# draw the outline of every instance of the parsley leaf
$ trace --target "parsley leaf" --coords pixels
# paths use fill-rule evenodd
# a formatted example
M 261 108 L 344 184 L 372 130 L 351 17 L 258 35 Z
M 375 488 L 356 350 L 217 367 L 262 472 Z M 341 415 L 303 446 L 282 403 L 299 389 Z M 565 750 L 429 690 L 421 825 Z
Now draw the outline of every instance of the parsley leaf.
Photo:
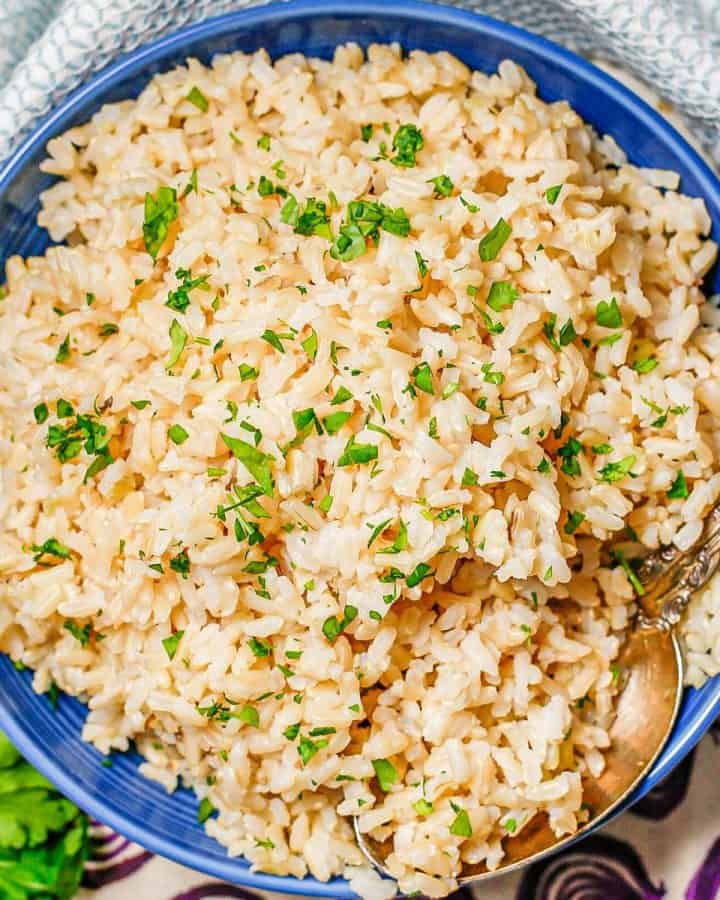
M 446 175 L 441 175 L 427 180 L 434 185 L 434 193 L 439 196 L 450 197 L 454 189 L 454 185 L 451 179 Z
M 187 333 L 176 319 L 173 319 L 169 330 L 169 335 L 171 343 L 170 353 L 166 367 L 167 370 L 172 369 L 179 360 L 187 343 L 188 335 Z
M 682 470 L 679 470 L 677 475 L 670 488 L 667 492 L 667 497 L 670 499 L 685 499 L 690 495 L 685 476 Z
M 143 237 L 146 250 L 151 256 L 156 261 L 157 255 L 169 232 L 170 225 L 178 218 L 179 210 L 175 188 L 161 186 L 154 197 L 149 193 L 145 194 L 144 209 Z
M 209 108 L 209 103 L 207 99 L 200 89 L 197 86 L 193 86 L 186 97 L 187 100 L 198 108 L 201 112 L 206 113 Z
M 512 231 L 511 226 L 501 217 L 493 227 L 483 238 L 480 242 L 478 248 L 478 252 L 481 260 L 487 262 L 496 259 L 500 251 L 510 236 Z
M 261 452 L 254 446 L 240 439 L 221 433 L 221 438 L 232 453 L 242 464 L 257 482 L 264 494 L 269 497 L 273 496 L 274 485 L 270 465 L 271 457 Z
M 376 445 L 355 443 L 354 435 L 349 441 L 337 462 L 337 467 L 344 467 L 359 464 L 366 464 L 378 458 L 378 449 Z
M 397 154 L 389 160 L 396 166 L 408 168 L 413 167 L 417 164 L 416 155 L 422 148 L 424 144 L 424 140 L 421 132 L 414 124 L 403 124 L 397 130 L 393 138 L 392 148 Z
M 545 197 L 549 204 L 553 205 L 557 200 L 563 186 L 564 185 L 560 184 L 548 188 L 545 192 Z
M 173 660 L 177 652 L 181 640 L 184 635 L 184 630 L 180 630 L 162 640 L 162 644 L 169 659 Z
M 386 793 L 390 791 L 392 786 L 398 781 L 398 773 L 394 766 L 386 759 L 382 758 L 372 760 L 372 765 L 374 770 L 381 790 Z
M 519 295 L 517 290 L 509 281 L 501 281 L 492 283 L 487 300 L 487 305 L 496 312 L 511 308 Z
M 632 467 L 636 461 L 636 456 L 630 455 L 617 462 L 608 463 L 600 470 L 599 475 L 601 480 L 611 484 L 622 480 L 629 474 Z
M 613 328 L 619 328 L 623 326 L 622 315 L 615 297 L 612 297 L 610 301 L 600 301 L 596 307 L 595 316 L 596 323 L 602 327 Z
M 358 614 L 358 609 L 350 605 L 346 605 L 343 610 L 343 614 L 341 618 L 334 616 L 330 616 L 323 622 L 322 629 L 323 634 L 329 643 L 333 644 L 348 626 L 354 621 Z

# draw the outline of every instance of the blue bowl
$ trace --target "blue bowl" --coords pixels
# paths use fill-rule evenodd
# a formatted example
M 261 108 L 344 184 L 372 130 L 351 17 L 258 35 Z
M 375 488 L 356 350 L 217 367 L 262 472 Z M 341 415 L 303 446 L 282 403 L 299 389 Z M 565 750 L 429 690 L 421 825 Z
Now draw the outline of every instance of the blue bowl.
M 329 58 L 337 44 L 398 41 L 405 49 L 448 50 L 476 69 L 492 72 L 507 57 L 521 64 L 538 84 L 540 95 L 547 100 L 565 99 L 601 133 L 610 133 L 636 164 L 679 171 L 684 193 L 705 198 L 713 223 L 713 238 L 720 240 L 720 183 L 694 150 L 661 116 L 612 78 L 559 46 L 504 23 L 457 9 L 408 0 L 356 0 L 350 5 L 331 0 L 295 0 L 243 11 L 195 24 L 127 55 L 75 92 L 33 132 L 0 171 L 0 263 L 13 254 L 41 254 L 50 243 L 47 234 L 37 227 L 38 194 L 54 180 L 38 170 L 47 140 L 87 120 L 105 103 L 137 96 L 152 76 L 196 56 L 207 63 L 216 53 L 265 48 L 275 57 L 294 51 Z M 102 756 L 79 738 L 86 708 L 74 699 L 62 696 L 54 712 L 46 698 L 32 693 L 29 672 L 18 673 L 8 658 L 0 655 L 0 726 L 31 762 L 86 811 L 150 850 L 221 879 L 253 887 L 320 897 L 353 897 L 346 882 L 338 878 L 328 883 L 253 873 L 242 859 L 228 857 L 223 847 L 207 836 L 196 820 L 197 801 L 187 789 L 169 796 L 162 787 L 138 774 L 139 755 L 131 753 L 115 758 L 112 768 L 101 767 Z M 688 690 L 672 737 L 660 758 L 627 805 L 640 798 L 665 777 L 699 740 L 720 711 L 720 679 L 714 679 L 699 690 Z M 708 291 L 720 293 L 720 275 L 708 278 Z

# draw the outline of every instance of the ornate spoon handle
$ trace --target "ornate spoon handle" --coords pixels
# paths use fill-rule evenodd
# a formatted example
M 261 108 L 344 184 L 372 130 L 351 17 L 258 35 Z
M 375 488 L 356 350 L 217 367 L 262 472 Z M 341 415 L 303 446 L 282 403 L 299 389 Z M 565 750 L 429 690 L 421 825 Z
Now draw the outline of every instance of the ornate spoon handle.
M 670 552 L 670 548 L 663 548 L 652 555 L 647 567 L 641 565 L 638 575 L 644 581 L 643 575 L 650 581 L 646 594 L 639 598 L 643 611 L 639 624 L 643 627 L 659 628 L 667 631 L 677 624 L 694 594 L 707 583 L 720 567 L 720 503 L 712 509 L 706 520 L 701 537 L 690 550 L 683 552 Z

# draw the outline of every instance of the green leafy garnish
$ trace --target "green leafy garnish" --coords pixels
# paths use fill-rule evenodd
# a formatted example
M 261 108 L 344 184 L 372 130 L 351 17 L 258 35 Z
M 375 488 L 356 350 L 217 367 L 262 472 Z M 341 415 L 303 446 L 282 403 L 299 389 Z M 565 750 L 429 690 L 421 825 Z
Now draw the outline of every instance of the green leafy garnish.
M 323 424 L 328 435 L 335 435 L 351 417 L 353 413 L 346 411 L 339 411 L 334 413 L 333 413 L 323 419 Z
M 259 374 L 258 370 L 256 368 L 245 363 L 239 365 L 238 369 L 241 381 L 256 380 Z
M 366 239 L 357 225 L 351 223 L 341 225 L 339 233 L 331 247 L 330 252 L 331 257 L 338 260 L 347 262 L 355 259 L 365 254 L 367 249 Z
M 478 252 L 481 260 L 487 262 L 496 259 L 500 251 L 510 236 L 512 231 L 511 226 L 501 217 L 493 227 L 483 238 L 480 242 L 478 248 Z
M 412 124 L 404 124 L 398 128 L 393 138 L 392 148 L 397 154 L 389 160 L 395 165 L 401 167 L 413 167 L 417 164 L 416 155 L 422 148 L 424 143 L 422 134 L 418 128 Z
M 434 395 L 433 380 L 432 370 L 427 362 L 423 362 L 414 368 L 411 374 L 414 379 L 415 386 L 420 390 L 430 395 Z
M 184 630 L 180 630 L 162 640 L 162 644 L 169 659 L 172 660 L 175 656 L 179 647 L 180 642 L 184 634 Z
M 79 890 L 85 862 L 89 856 L 90 844 L 87 816 L 68 800 L 62 797 L 48 781 L 23 760 L 4 735 L 0 732 L 0 893 L 8 900 L 70 900 Z
M 511 308 L 519 295 L 515 287 L 509 281 L 501 281 L 492 283 L 487 299 L 487 303 L 490 308 L 496 312 Z
M 71 550 L 55 538 L 50 538 L 40 545 L 34 544 L 30 547 L 35 557 L 33 557 L 35 562 L 39 562 L 44 555 L 48 555 L 56 557 L 60 559 L 69 559 L 71 555 Z
M 545 196 L 549 204 L 553 205 L 557 200 L 563 186 L 564 185 L 560 184 L 551 187 L 546 190 Z
M 636 359 L 632 364 L 632 368 L 640 374 L 644 374 L 648 373 L 656 368 L 658 364 L 658 362 L 656 358 L 652 356 L 648 357 Z
M 378 450 L 377 445 L 356 443 L 353 435 L 349 441 L 337 462 L 336 466 L 341 467 L 366 464 L 378 458 Z
M 190 561 L 186 550 L 185 549 L 170 559 L 170 569 L 176 573 L 181 575 L 183 579 L 187 579 L 190 571 Z
M 186 97 L 187 100 L 198 108 L 201 112 L 206 113 L 209 108 L 209 103 L 207 99 L 200 89 L 197 86 L 193 86 Z
M 617 462 L 607 463 L 599 472 L 600 479 L 611 484 L 622 480 L 629 474 L 631 474 L 631 469 L 636 461 L 636 456 L 630 455 Z
M 46 403 L 40 403 L 34 407 L 33 412 L 34 417 L 37 424 L 43 424 L 47 419 L 49 415 L 48 407 Z
M 394 766 L 387 759 L 381 758 L 372 760 L 372 765 L 374 770 L 381 790 L 386 793 L 390 791 L 392 787 L 398 780 L 398 773 Z
M 334 616 L 330 616 L 323 622 L 322 629 L 323 634 L 329 643 L 333 644 L 348 626 L 354 621 L 358 614 L 358 609 L 350 605 L 346 605 L 343 610 L 343 614 L 341 618 Z
M 269 135 L 263 134 L 257 141 L 257 146 L 267 152 L 269 152 L 271 145 L 271 139 Z
M 364 142 L 369 142 L 372 136 L 374 127 L 373 124 L 365 124 L 361 126 L 361 137 Z
M 175 273 L 175 277 L 181 282 L 177 288 L 173 291 L 169 292 L 167 301 L 165 305 L 177 312 L 185 313 L 190 303 L 189 291 L 199 288 L 205 290 L 209 290 L 208 280 L 209 275 L 205 274 L 192 279 L 190 269 L 178 268 Z
M 433 812 L 433 804 L 424 798 L 422 798 L 412 804 L 415 813 L 422 817 L 426 817 Z
M 574 534 L 575 532 L 585 519 L 586 517 L 584 513 L 577 511 L 570 513 L 564 527 L 565 534 L 570 535 Z
M 173 318 L 169 331 L 170 343 L 171 341 L 170 354 L 166 366 L 167 371 L 172 369 L 178 361 L 184 350 L 188 339 L 188 334 L 177 320 Z
M 299 741 L 297 749 L 304 766 L 316 755 L 318 751 L 328 745 L 328 741 L 324 739 L 314 741 L 308 737 L 302 736 Z
M 452 809 L 456 814 L 454 819 L 449 828 L 451 834 L 458 836 L 467 838 L 471 837 L 473 832 L 470 820 L 467 811 L 455 803 L 451 802 Z
M 451 179 L 446 175 L 441 175 L 427 180 L 434 185 L 434 193 L 439 196 L 447 197 L 451 196 L 454 189 L 454 185 Z
M 677 475 L 670 488 L 667 492 L 667 497 L 670 499 L 686 499 L 690 495 L 685 476 L 682 470 L 679 470 Z
M 69 359 L 71 354 L 70 343 L 70 335 L 68 334 L 60 345 L 56 353 L 55 360 L 56 362 L 61 364 L 65 362 Z
M 271 457 L 261 452 L 254 446 L 240 439 L 221 433 L 221 438 L 232 453 L 242 464 L 257 482 L 264 494 L 269 497 L 273 497 L 274 484 L 270 465 Z
M 571 477 L 576 477 L 581 474 L 581 470 L 579 462 L 577 458 L 583 449 L 582 445 L 575 437 L 570 437 L 566 443 L 557 449 L 558 456 L 562 458 L 561 470 Z
M 168 437 L 177 445 L 181 445 L 189 438 L 189 434 L 181 425 L 175 424 L 168 429 Z
M 272 651 L 271 645 L 255 637 L 251 637 L 248 643 L 248 645 L 251 651 L 256 658 L 264 658 L 269 657 Z
M 433 575 L 434 571 L 427 563 L 419 563 L 410 574 L 406 577 L 406 583 L 409 588 L 412 588 L 418 585 L 425 579 Z
M 200 801 L 197 816 L 197 820 L 201 825 L 210 818 L 216 810 L 210 800 L 206 797 Z
M 645 594 L 645 590 L 636 573 L 625 557 L 622 551 L 618 550 L 613 550 L 612 554 L 615 559 L 623 569 L 630 583 L 638 596 L 642 596 Z
M 610 301 L 600 301 L 596 307 L 595 316 L 596 323 L 602 327 L 613 328 L 619 328 L 623 326 L 622 315 L 615 297 L 611 297 Z
M 145 194 L 144 209 L 143 237 L 145 248 L 154 261 L 168 234 L 170 225 L 178 218 L 179 210 L 175 188 L 161 186 L 154 197 L 149 193 Z

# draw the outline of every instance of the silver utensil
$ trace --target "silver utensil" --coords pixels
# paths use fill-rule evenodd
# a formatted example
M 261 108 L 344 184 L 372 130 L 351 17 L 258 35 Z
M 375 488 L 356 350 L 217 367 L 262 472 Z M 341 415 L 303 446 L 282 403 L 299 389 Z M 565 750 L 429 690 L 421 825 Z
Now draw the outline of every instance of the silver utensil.
M 605 756 L 605 768 L 598 778 L 586 774 L 583 783 L 583 800 L 590 812 L 589 820 L 574 834 L 558 839 L 550 828 L 545 813 L 538 813 L 517 835 L 509 836 L 503 841 L 505 856 L 499 867 L 491 871 L 481 864 L 465 866 L 457 880 L 462 884 L 477 882 L 521 868 L 569 845 L 597 826 L 600 820 L 608 819 L 644 779 L 666 745 L 678 716 L 683 694 L 684 660 L 675 628 L 695 592 L 704 586 L 720 567 L 720 507 L 719 503 L 706 519 L 701 537 L 690 550 L 682 552 L 671 546 L 661 548 L 644 559 L 636 572 L 643 590 L 638 599 L 641 609 L 618 660 L 622 680 L 613 724 L 609 732 L 611 745 Z M 359 818 L 353 820 L 357 844 L 370 862 L 381 872 L 392 877 L 384 863 L 392 850 L 392 837 L 380 843 L 360 831 Z

